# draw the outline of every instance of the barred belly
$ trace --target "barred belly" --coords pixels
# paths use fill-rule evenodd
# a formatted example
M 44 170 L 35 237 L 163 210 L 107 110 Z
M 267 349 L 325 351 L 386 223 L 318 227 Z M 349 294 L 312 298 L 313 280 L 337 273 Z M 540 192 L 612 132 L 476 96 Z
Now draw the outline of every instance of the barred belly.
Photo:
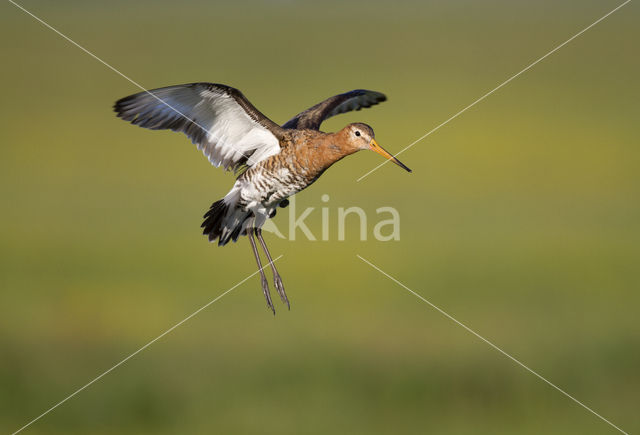
M 240 199 L 238 205 L 248 211 L 252 211 L 256 216 L 261 215 L 270 216 L 279 203 L 302 190 L 310 184 L 306 175 L 307 170 L 295 173 L 289 168 L 283 165 L 271 165 L 271 169 L 260 165 L 249 169 L 239 177 L 234 187 L 239 188 L 240 194 Z

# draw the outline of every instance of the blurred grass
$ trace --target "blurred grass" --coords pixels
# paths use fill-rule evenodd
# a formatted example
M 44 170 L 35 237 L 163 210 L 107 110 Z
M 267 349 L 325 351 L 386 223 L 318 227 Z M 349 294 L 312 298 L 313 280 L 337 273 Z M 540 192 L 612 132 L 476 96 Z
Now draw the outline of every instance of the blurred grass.
M 361 206 L 374 218 L 376 207 L 395 206 L 401 213 L 401 242 L 358 241 L 354 219 L 346 242 L 269 239 L 292 300 L 292 312 L 280 308 L 274 320 L 267 311 L 254 278 L 32 426 L 31 433 L 457 433 L 608 433 L 612 429 L 355 258 L 360 253 L 629 432 L 640 430 L 636 407 L 640 397 L 640 330 L 637 320 L 640 247 L 638 108 L 637 6 L 633 2 L 404 154 L 402 160 L 415 171 L 410 176 L 389 165 L 357 184 L 354 180 L 380 162 L 376 155 L 361 153 L 340 163 L 297 199 L 297 207 L 322 206 L 320 195 L 328 192 L 333 220 L 338 207 Z M 245 242 L 219 249 L 199 235 L 200 215 L 233 183 L 230 176 L 212 168 L 182 136 L 134 128 L 113 117 L 112 102 L 138 89 L 10 5 L 4 4 L 0 42 L 5 57 L 0 158 L 0 191 L 4 200 L 0 230 L 0 431 L 13 431 L 255 270 Z M 23 5 L 146 87 L 204 80 L 239 86 L 258 107 L 279 123 L 327 96 L 361 86 L 386 92 L 390 101 L 374 109 L 337 117 L 324 125 L 330 131 L 357 120 L 374 125 L 380 143 L 392 152 L 400 149 L 613 8 L 618 2 L 323 2 L 151 3 L 52 3 L 29 1 Z M 320 214 L 316 211 L 306 222 L 319 235 Z M 282 212 L 275 223 L 287 226 Z

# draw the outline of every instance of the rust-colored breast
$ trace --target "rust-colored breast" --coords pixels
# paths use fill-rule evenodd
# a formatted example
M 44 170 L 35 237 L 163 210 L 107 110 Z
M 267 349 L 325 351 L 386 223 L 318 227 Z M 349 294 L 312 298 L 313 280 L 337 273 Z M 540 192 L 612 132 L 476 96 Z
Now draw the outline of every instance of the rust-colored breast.
M 310 130 L 288 130 L 280 142 L 282 149 L 280 153 L 265 160 L 250 168 L 239 177 L 239 181 L 253 187 L 249 189 L 251 198 L 247 198 L 247 203 L 251 200 L 269 204 L 276 203 L 304 189 L 314 182 L 331 165 L 342 158 L 356 151 L 343 138 L 341 133 L 326 133 Z
M 315 179 L 334 163 L 357 150 L 352 148 L 341 133 L 325 133 L 314 130 L 290 130 L 281 142 L 282 149 L 281 153 L 272 157 L 274 161 L 279 160 L 291 170 L 296 173 L 305 173 L 310 177 Z

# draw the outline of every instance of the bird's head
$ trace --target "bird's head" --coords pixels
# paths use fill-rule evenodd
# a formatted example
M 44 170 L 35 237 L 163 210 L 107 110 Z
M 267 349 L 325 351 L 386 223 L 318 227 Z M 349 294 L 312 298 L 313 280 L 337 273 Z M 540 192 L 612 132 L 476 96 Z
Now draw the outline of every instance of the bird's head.
M 343 133 L 346 137 L 346 140 L 350 147 L 356 151 L 368 149 L 373 151 L 381 155 L 411 173 L 411 170 L 392 155 L 382 148 L 376 141 L 374 131 L 369 125 L 362 123 L 353 123 L 348 125 L 343 129 Z

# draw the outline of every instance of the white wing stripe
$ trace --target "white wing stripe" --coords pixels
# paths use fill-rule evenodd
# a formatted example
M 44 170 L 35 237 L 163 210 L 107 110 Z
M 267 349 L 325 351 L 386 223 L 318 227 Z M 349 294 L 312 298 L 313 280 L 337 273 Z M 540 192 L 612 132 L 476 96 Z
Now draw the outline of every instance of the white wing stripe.
M 209 84 L 193 84 L 167 87 L 137 94 L 123 99 L 117 102 L 115 108 L 119 116 L 137 125 L 152 129 L 169 129 L 185 133 L 214 166 L 234 167 L 245 162 L 251 165 L 280 152 L 279 140 L 270 130 L 252 118 L 239 103 L 220 86 Z

